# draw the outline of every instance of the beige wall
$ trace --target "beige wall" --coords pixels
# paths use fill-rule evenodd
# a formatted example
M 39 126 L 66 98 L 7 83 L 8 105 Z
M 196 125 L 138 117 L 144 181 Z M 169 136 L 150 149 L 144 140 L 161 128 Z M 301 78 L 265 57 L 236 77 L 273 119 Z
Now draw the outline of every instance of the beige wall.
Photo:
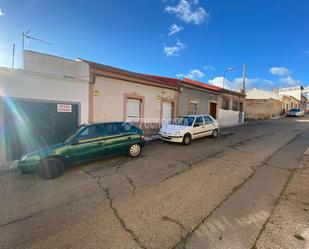
M 246 100 L 246 118 L 255 119 L 265 119 L 282 115 L 282 102 L 278 100 L 272 99 L 259 99 L 255 100 L 251 99 L 250 100 Z
M 152 123 L 155 121 L 160 122 L 161 112 L 161 100 L 163 99 L 176 100 L 176 91 L 168 89 L 146 85 L 102 76 L 97 76 L 93 88 L 94 93 L 93 100 L 93 121 L 97 122 L 120 121 L 124 121 L 124 95 L 137 95 L 144 98 L 144 113 L 145 123 Z M 100 96 L 95 96 L 97 94 Z

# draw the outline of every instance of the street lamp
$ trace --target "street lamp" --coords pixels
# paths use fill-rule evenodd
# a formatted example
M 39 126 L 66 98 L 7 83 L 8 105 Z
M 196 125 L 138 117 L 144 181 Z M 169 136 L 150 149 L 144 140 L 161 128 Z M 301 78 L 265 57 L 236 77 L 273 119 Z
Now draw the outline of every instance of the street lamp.
M 235 68 L 234 67 L 230 67 L 228 68 L 224 71 L 223 82 L 223 87 L 224 89 L 225 77 L 226 72 L 235 70 Z

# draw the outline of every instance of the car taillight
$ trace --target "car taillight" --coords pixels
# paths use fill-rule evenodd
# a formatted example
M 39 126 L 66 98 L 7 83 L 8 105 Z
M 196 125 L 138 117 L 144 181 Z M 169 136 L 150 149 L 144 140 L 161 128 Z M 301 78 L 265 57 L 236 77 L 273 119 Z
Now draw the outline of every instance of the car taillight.
M 145 136 L 143 135 L 140 136 L 141 140 L 145 140 Z

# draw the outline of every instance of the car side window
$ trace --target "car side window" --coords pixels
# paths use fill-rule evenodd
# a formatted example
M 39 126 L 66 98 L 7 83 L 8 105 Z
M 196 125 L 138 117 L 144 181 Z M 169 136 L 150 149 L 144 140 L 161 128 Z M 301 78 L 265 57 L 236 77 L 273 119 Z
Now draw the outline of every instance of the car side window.
M 130 132 L 130 126 L 128 130 L 128 127 L 124 124 L 126 123 L 110 123 L 108 124 L 104 124 L 105 135 L 108 136 L 118 135 L 128 133 Z
M 215 122 L 208 116 L 204 116 L 205 125 L 206 124 L 211 124 Z
M 196 126 L 200 126 L 204 125 L 204 122 L 203 117 L 200 116 L 196 118 L 194 125 L 196 128 Z
M 77 136 L 77 139 L 81 140 L 86 139 L 92 138 L 96 137 L 96 126 L 90 126 L 86 128 Z

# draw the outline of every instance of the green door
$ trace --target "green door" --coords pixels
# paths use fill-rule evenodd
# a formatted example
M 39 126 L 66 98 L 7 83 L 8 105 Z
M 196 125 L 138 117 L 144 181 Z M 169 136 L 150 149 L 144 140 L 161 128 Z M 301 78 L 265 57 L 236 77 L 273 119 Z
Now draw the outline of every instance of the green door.
M 104 156 L 104 135 L 102 130 L 100 126 L 96 125 L 88 126 L 79 133 L 74 140 L 68 147 L 68 154 L 72 165 L 91 161 L 100 158 Z
M 104 143 L 105 151 L 105 155 L 111 156 L 112 155 L 122 154 L 127 153 L 129 145 L 130 145 L 134 136 L 131 132 L 130 130 L 130 126 L 126 127 L 126 123 L 109 123 L 101 125 L 104 127 L 105 136 Z

